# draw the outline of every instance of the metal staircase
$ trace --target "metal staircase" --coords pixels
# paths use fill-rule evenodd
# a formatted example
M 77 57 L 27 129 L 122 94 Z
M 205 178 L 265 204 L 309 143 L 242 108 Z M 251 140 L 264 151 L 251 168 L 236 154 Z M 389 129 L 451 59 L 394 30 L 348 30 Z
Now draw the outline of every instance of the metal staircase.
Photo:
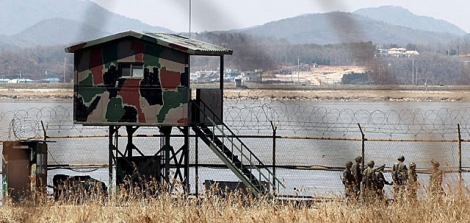
M 203 121 L 197 121 L 191 124 L 193 130 L 199 138 L 201 138 L 209 147 L 224 163 L 245 185 L 257 198 L 269 192 L 269 188 L 279 188 L 279 186 L 285 187 L 282 182 L 273 175 L 272 171 L 265 166 L 262 162 L 222 121 L 203 101 L 192 101 L 191 105 L 194 112 L 193 114 L 201 114 Z

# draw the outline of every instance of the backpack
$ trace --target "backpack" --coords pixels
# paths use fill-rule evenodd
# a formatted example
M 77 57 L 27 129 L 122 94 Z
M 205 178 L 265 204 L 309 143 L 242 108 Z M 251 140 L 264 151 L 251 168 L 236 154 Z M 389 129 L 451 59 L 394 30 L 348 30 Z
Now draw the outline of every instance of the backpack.
M 405 180 L 403 175 L 403 171 L 406 170 L 406 169 L 403 163 L 399 162 L 393 165 L 395 166 L 393 167 L 394 171 L 392 177 L 394 182 L 401 185 L 404 181 Z
M 366 168 L 368 169 L 364 170 L 363 177 L 363 184 L 365 187 L 372 188 L 370 187 L 375 186 L 374 183 L 374 179 L 375 173 L 374 169 L 370 168 Z

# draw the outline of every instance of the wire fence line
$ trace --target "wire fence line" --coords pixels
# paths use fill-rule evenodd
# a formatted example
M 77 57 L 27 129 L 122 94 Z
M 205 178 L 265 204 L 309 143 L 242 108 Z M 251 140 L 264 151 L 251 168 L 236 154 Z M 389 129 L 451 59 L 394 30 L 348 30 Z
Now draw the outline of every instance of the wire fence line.
M 247 101 L 240 100 L 224 105 L 224 122 L 248 144 L 249 148 L 260 153 L 264 163 L 272 162 L 273 135 L 276 134 L 277 148 L 280 152 L 278 164 L 288 166 L 305 166 L 320 165 L 328 167 L 342 166 L 348 159 L 362 153 L 361 146 L 365 147 L 365 154 L 379 162 L 393 162 L 394 154 L 410 154 L 417 161 L 423 157 L 423 166 L 429 166 L 424 160 L 436 157 L 446 161 L 454 168 L 460 163 L 467 167 L 470 160 L 460 160 L 457 149 L 458 145 L 466 142 L 465 138 L 470 138 L 470 128 L 468 124 L 470 117 L 470 108 L 409 109 L 393 110 L 384 111 L 346 108 L 340 109 L 321 106 L 306 105 L 302 106 L 288 101 Z M 59 140 L 62 152 L 66 146 L 68 151 L 88 151 L 88 147 L 95 149 L 97 144 L 106 153 L 108 127 L 73 125 L 73 106 L 57 106 L 50 107 L 22 109 L 0 113 L 0 141 L 30 138 L 42 138 L 46 129 L 47 137 Z M 148 134 L 155 139 L 139 139 L 140 148 L 149 148 L 148 153 L 152 154 L 159 133 L 157 127 L 142 127 L 136 132 L 142 135 Z M 84 163 L 94 163 L 98 161 L 90 161 L 94 155 L 90 152 L 88 158 L 79 152 L 73 156 L 64 156 L 67 160 L 60 159 L 52 164 L 76 163 L 74 157 Z M 208 150 L 199 163 L 204 164 L 223 164 Z M 192 137 L 190 150 L 194 151 L 195 138 Z M 120 131 L 125 141 L 126 132 Z M 368 140 L 362 146 L 360 140 Z M 315 159 L 318 156 L 330 159 Z M 191 161 L 194 163 L 194 153 Z M 319 150 L 323 154 L 316 154 Z
M 399 155 L 405 155 L 407 161 L 414 161 L 423 174 L 421 178 L 423 184 L 427 183 L 428 177 L 425 173 L 430 166 L 430 160 L 438 160 L 450 172 L 457 170 L 468 170 L 470 166 L 470 138 L 470 108 L 446 108 L 432 109 L 408 108 L 397 110 L 372 110 L 347 108 L 341 109 L 324 106 L 301 105 L 280 101 L 240 101 L 224 105 L 224 121 L 261 160 L 265 164 L 271 165 L 275 156 L 277 173 L 287 186 L 280 194 L 298 194 L 300 189 L 304 195 L 320 194 L 331 192 L 338 193 L 342 192 L 342 185 L 339 179 L 344 163 L 361 154 L 364 146 L 364 158 L 391 167 Z M 102 165 L 108 162 L 108 127 L 73 125 L 73 106 L 56 106 L 50 107 L 22 109 L 0 113 L 0 141 L 37 137 L 43 137 L 43 126 L 53 143 L 49 144 L 49 165 L 58 165 L 71 164 L 68 168 L 77 171 L 88 171 L 101 177 L 107 177 L 102 168 L 86 169 L 82 164 Z M 198 142 L 198 161 L 195 154 L 196 137 L 190 137 L 190 165 L 197 163 L 202 167 L 198 177 L 199 182 L 192 183 L 192 188 L 206 179 L 213 180 L 236 180 L 229 170 L 216 169 L 214 174 L 214 166 L 223 166 L 222 162 L 204 143 Z M 155 127 L 141 127 L 136 133 L 142 136 L 132 142 L 146 155 L 152 155 L 158 150 L 155 146 L 160 144 L 159 130 Z M 466 180 L 449 173 L 445 181 L 450 185 Z M 176 137 L 171 142 L 176 145 L 183 143 L 182 137 L 175 132 Z M 127 137 L 120 137 L 120 145 L 126 145 Z M 275 140 L 276 154 L 272 153 Z M 128 133 L 121 129 L 122 136 Z M 195 179 L 193 172 L 191 179 Z M 362 139 L 361 128 L 364 134 Z
M 381 137 L 416 137 L 453 138 L 457 133 L 456 125 L 461 125 L 461 135 L 470 136 L 470 107 L 458 108 L 445 108 L 424 110 L 420 108 L 393 110 L 354 110 L 350 108 L 341 109 L 310 105 L 298 105 L 290 103 L 263 101 L 248 103 L 242 101 L 224 105 L 224 121 L 235 133 L 248 134 L 265 134 L 271 132 L 274 125 L 281 134 L 292 135 L 319 136 L 357 136 L 359 123 L 364 129 L 369 134 Z M 0 141 L 43 136 L 42 121 L 49 136 L 107 134 L 107 127 L 74 125 L 72 120 L 73 116 L 73 107 L 58 106 L 54 107 L 32 108 L 4 112 L 0 112 Z M 141 127 L 148 132 L 157 132 L 151 127 Z

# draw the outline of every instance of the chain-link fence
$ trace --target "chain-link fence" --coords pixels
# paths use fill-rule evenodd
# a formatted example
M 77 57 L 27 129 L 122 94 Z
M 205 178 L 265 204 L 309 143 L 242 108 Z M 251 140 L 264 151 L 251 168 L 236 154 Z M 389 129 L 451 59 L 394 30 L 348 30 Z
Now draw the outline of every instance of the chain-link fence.
M 270 168 L 276 168 L 276 176 L 284 182 L 287 188 L 280 188 L 278 193 L 286 195 L 315 195 L 342 194 L 343 188 L 340 177 L 345 162 L 352 160 L 359 155 L 364 155 L 365 161 L 374 160 L 376 164 L 385 164 L 389 170 L 399 155 L 405 155 L 406 163 L 415 162 L 420 173 L 419 179 L 423 187 L 428 184 L 431 160 L 439 161 L 447 172 L 444 182 L 448 191 L 460 182 L 465 183 L 468 176 L 466 170 L 470 168 L 469 150 L 470 128 L 470 107 L 436 108 L 365 109 L 348 106 L 313 105 L 296 101 L 255 100 L 237 100 L 224 103 L 224 121 L 259 158 Z M 108 174 L 106 166 L 108 162 L 108 127 L 74 125 L 72 119 L 73 107 L 67 104 L 48 107 L 31 107 L 0 112 L 0 141 L 34 137 L 41 138 L 46 131 L 49 142 L 49 179 L 56 173 L 75 174 L 86 174 L 108 183 Z M 223 162 L 200 140 L 191 133 L 190 146 L 190 180 L 191 192 L 201 192 L 203 180 L 239 181 L 229 169 L 224 168 Z M 136 131 L 137 136 L 133 142 L 139 150 L 146 155 L 154 155 L 159 149 L 161 137 L 157 127 L 141 127 Z M 183 144 L 183 139 L 177 130 L 173 130 L 171 144 L 175 147 Z M 120 146 L 126 145 L 127 141 L 125 130 L 121 130 Z M 391 180 L 390 172 L 385 171 L 385 177 Z

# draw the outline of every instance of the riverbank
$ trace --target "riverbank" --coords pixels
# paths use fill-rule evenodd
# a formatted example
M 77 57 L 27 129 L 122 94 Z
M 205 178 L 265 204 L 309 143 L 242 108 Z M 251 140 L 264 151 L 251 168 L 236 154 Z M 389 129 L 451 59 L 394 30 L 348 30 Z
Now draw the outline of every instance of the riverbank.
M 50 89 L 40 88 L 0 88 L 0 101 L 7 101 L 16 100 L 27 101 L 29 100 L 34 101 L 43 100 L 52 101 L 56 100 L 60 101 L 65 100 L 71 100 L 73 96 L 73 90 L 65 88 L 54 88 Z
M 449 87 L 442 88 L 436 87 L 429 87 L 428 89 L 412 88 L 388 88 L 384 87 L 375 89 L 370 87 L 366 88 L 362 86 L 354 87 L 346 87 L 317 88 L 313 89 L 302 88 L 278 89 L 230 88 L 224 89 L 224 97 L 228 99 L 234 99 L 238 100 L 251 99 L 269 98 L 277 100 L 306 100 L 329 101 L 448 101 L 452 102 L 455 101 L 470 102 L 470 89 L 461 86 L 453 88 Z M 29 87 L 21 87 L 15 88 L 11 87 L 5 88 L 0 88 L 0 100 L 31 100 L 35 101 L 40 100 L 71 100 L 73 97 L 73 91 L 71 87 L 59 88 L 45 88 L 41 86 L 31 86 Z

